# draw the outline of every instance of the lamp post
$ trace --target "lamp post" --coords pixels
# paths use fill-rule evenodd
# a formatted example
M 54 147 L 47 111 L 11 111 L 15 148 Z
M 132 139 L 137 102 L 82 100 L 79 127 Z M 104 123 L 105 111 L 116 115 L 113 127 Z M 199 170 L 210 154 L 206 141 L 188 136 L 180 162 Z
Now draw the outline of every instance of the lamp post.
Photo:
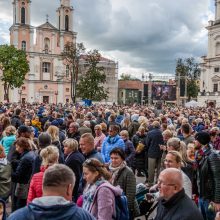
M 55 91 L 56 101 L 56 106 L 57 104 L 57 103 L 58 99 L 57 101 L 58 97 L 57 98 L 58 94 L 58 91 L 59 90 Z
M 58 102 L 58 97 L 59 91 L 57 90 L 59 90 L 58 86 L 60 82 L 61 84 L 61 82 L 64 77 L 64 73 L 61 71 L 56 71 L 55 75 L 57 79 L 56 78 L 56 82 L 57 84 L 55 93 L 54 93 L 56 97 L 56 106 Z
M 21 101 L 22 91 L 20 88 L 18 91 L 19 97 L 19 101 L 21 105 Z

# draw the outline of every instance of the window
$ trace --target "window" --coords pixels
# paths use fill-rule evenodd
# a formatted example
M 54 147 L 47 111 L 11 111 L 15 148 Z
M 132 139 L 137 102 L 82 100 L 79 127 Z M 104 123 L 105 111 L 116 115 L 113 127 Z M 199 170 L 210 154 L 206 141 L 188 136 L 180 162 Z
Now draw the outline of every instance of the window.
M 42 72 L 45 73 L 50 73 L 50 63 L 46 62 L 44 62 L 42 66 Z
M 47 55 L 48 54 L 50 46 L 50 39 L 49 38 L 45 38 L 44 41 L 44 51 Z
M 219 41 L 216 45 L 216 55 L 220 55 L 220 43 Z
M 219 67 L 215 67 L 214 70 L 214 72 L 219 72 Z
M 25 90 L 27 88 L 24 86 L 22 86 L 22 90 Z
M 26 51 L 26 41 L 22 41 L 21 49 L 24 51 Z
M 67 14 L 65 17 L 65 30 L 68 31 L 69 29 L 69 16 Z
M 69 88 L 66 88 L 66 92 L 69 92 Z
M 24 24 L 25 24 L 25 8 L 23 6 L 21 9 L 21 23 Z
M 69 77 L 69 65 L 66 65 L 66 77 Z
M 213 84 L 213 92 L 217 92 L 218 90 L 218 84 Z

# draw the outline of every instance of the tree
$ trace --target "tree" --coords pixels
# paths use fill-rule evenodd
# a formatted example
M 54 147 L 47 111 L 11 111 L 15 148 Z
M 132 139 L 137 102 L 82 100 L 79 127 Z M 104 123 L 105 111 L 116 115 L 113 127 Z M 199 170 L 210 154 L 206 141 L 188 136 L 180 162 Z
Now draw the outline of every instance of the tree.
M 132 80 L 136 80 L 140 81 L 141 80 L 137 78 L 132 76 L 129 74 L 122 73 L 120 77 L 120 80 L 124 80 L 122 81 L 129 80 L 129 81 Z
M 4 89 L 4 99 L 8 101 L 9 103 L 9 89 L 17 88 L 21 87 L 24 83 L 25 76 L 26 74 L 29 70 L 29 65 L 27 59 L 26 53 L 22 50 L 17 50 L 14 46 L 4 45 L 0 45 L 0 69 L 2 70 L 3 74 L 1 78 L 2 83 L 3 81 Z
M 91 100 L 100 101 L 108 98 L 108 91 L 104 89 L 103 85 L 106 81 L 106 76 L 104 71 L 104 67 L 98 65 L 100 61 L 101 57 L 101 54 L 97 51 L 99 50 L 95 50 L 88 52 L 88 53 L 85 57 L 86 65 L 85 63 L 86 70 L 87 68 L 86 73 L 81 76 L 79 83 L 77 86 L 77 95 L 83 99 L 87 99 Z
M 197 83 L 198 78 L 199 79 L 201 71 L 198 64 L 192 56 L 191 58 L 187 58 L 183 60 L 184 59 L 180 58 L 177 60 L 176 69 L 176 77 L 178 81 L 178 85 L 179 87 L 181 83 L 185 85 L 186 82 L 187 96 L 189 101 L 192 97 L 197 97 L 199 89 L 199 87 Z M 185 91 L 184 94 L 185 96 Z
M 62 54 L 63 59 L 66 65 L 70 66 L 69 67 L 71 82 L 71 98 L 73 103 L 77 102 L 76 101 L 76 87 L 78 79 L 78 74 L 79 60 L 80 56 L 84 53 L 85 49 L 83 43 L 81 43 L 75 44 L 71 42 L 67 42 L 64 47 L 64 50 Z

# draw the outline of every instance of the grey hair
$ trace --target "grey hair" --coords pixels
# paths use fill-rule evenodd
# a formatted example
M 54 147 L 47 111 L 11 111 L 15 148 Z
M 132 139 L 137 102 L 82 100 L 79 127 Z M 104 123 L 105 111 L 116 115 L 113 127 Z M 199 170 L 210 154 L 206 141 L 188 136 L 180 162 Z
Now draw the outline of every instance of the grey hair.
M 75 175 L 71 169 L 67 166 L 62 164 L 55 164 L 51 166 L 45 171 L 43 179 L 43 188 L 56 187 L 58 188 L 70 184 L 71 184 L 73 188 L 75 184 Z

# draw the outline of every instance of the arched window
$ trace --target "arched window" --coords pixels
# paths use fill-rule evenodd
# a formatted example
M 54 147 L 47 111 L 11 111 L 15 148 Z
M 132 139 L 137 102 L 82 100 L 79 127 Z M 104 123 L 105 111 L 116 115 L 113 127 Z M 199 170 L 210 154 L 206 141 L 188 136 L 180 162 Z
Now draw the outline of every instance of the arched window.
M 26 51 L 26 41 L 22 41 L 21 48 L 23 51 Z
M 69 65 L 66 65 L 66 77 L 68 78 L 70 74 L 69 75 L 70 70 Z
M 220 42 L 217 42 L 216 45 L 216 55 L 220 55 Z
M 25 24 L 25 8 L 23 6 L 21 9 L 21 23 L 24 24 Z
M 44 41 L 44 50 L 47 55 L 49 53 L 50 45 L 50 39 L 49 38 L 45 38 Z
M 65 30 L 68 31 L 69 29 L 69 16 L 67 14 L 65 17 Z

